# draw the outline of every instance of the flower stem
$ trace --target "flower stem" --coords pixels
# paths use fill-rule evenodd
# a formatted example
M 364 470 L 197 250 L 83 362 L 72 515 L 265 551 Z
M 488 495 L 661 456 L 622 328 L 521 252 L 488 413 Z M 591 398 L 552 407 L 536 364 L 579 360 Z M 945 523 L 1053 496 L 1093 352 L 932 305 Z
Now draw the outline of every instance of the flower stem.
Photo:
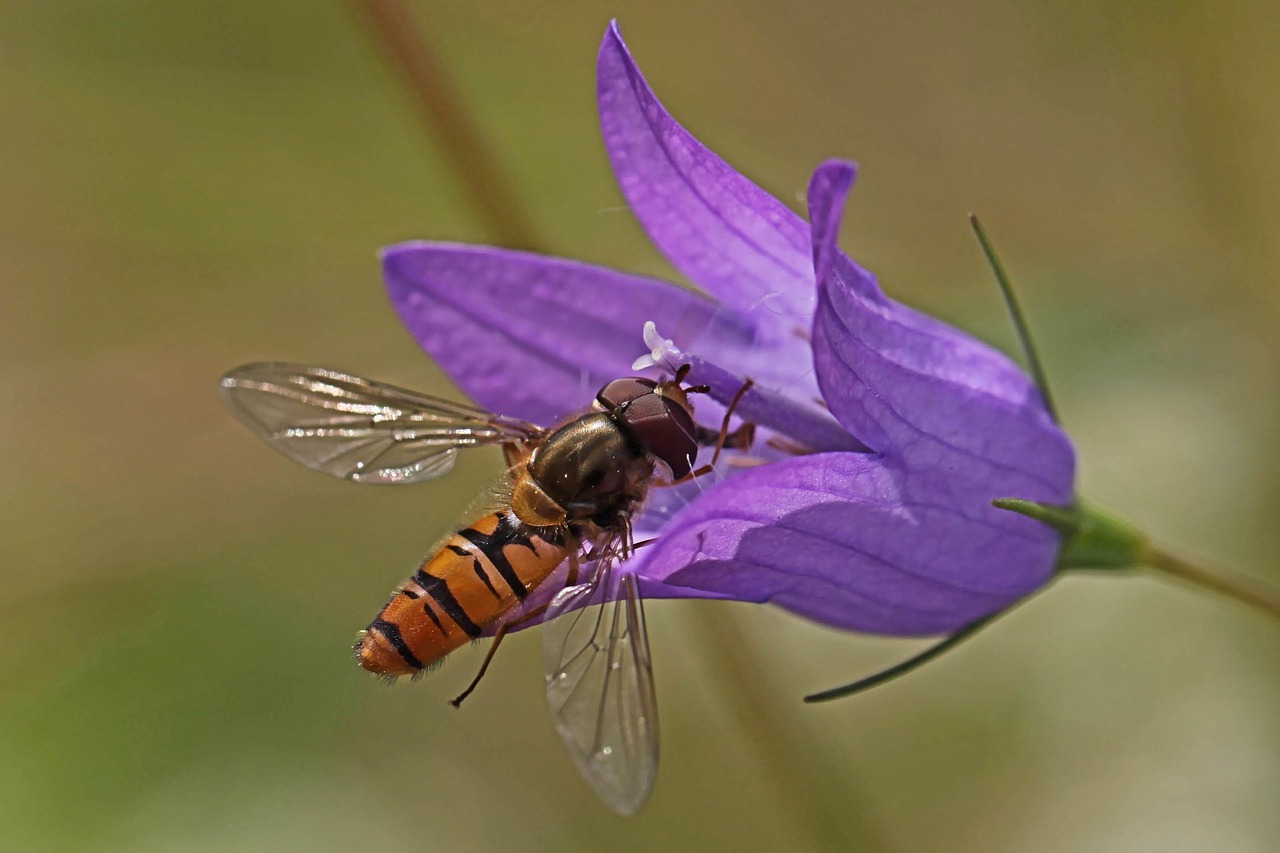
M 429 132 L 437 138 L 477 211 L 493 233 L 495 241 L 512 248 L 539 250 L 540 244 L 536 230 L 518 202 L 518 197 L 460 98 L 426 38 L 422 36 L 405 4 L 399 0 L 348 0 L 357 15 L 363 20 L 412 95 L 415 108 Z
M 1147 547 L 1140 560 L 1146 565 L 1255 607 L 1280 619 L 1280 591 L 1248 576 L 1215 568 L 1211 568 L 1192 562 L 1153 545 Z
M 1192 562 L 1156 546 L 1137 528 L 1087 502 L 1078 500 L 1069 506 L 1058 506 L 1014 498 L 1001 498 L 991 501 L 994 507 L 1029 517 L 1056 529 L 1063 536 L 1063 545 L 1059 557 L 1058 570 L 1125 571 L 1144 566 L 1162 571 L 1255 607 L 1280 619 L 1280 591 L 1254 578 Z

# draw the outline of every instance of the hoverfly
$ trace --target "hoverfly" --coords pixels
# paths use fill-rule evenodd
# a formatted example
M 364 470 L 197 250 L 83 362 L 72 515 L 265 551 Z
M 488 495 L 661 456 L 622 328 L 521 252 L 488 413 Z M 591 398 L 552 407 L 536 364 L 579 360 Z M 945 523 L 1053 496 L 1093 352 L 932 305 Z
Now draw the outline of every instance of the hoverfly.
M 730 404 L 719 432 L 696 426 L 688 396 L 708 389 L 683 386 L 687 366 L 666 382 L 631 376 L 611 381 L 598 391 L 592 408 L 550 429 L 467 405 L 322 368 L 282 363 L 257 363 L 236 368 L 220 379 L 222 397 L 239 419 L 270 446 L 312 469 L 358 483 L 403 484 L 435 479 L 450 471 L 460 448 L 501 446 L 508 465 L 501 506 L 447 536 L 399 587 L 354 644 L 358 665 L 385 678 L 420 675 L 454 650 L 492 629 L 495 638 L 474 681 L 453 701 L 455 707 L 475 688 L 508 628 L 541 615 L 547 623 L 542 641 L 546 692 L 556 727 L 581 773 L 605 803 L 621 814 L 634 814 L 645 802 L 656 774 L 658 739 L 655 692 L 642 606 L 634 576 L 614 573 L 611 566 L 635 549 L 630 521 L 657 480 L 657 462 L 667 466 L 674 484 L 708 472 L 715 463 L 691 470 L 700 445 L 750 445 L 750 423 L 729 435 Z M 541 607 L 525 607 L 526 598 L 567 562 L 565 587 Z

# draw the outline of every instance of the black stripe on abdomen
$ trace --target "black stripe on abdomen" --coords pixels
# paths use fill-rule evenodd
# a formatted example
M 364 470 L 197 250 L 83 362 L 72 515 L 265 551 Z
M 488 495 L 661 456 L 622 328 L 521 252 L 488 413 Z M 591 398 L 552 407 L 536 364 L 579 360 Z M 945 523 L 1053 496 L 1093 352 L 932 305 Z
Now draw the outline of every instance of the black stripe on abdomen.
M 470 619 L 450 590 L 447 583 L 442 579 L 432 575 L 419 568 L 413 576 L 413 580 L 430 596 L 436 601 L 444 612 L 466 633 L 473 638 L 478 637 L 482 633 L 481 628 Z
M 495 598 L 501 602 L 501 596 L 498 592 L 489 578 L 481 563 L 478 559 L 473 559 L 473 571 Z
M 385 638 L 406 663 L 416 669 L 424 669 L 423 665 L 406 644 L 397 625 L 379 618 L 371 623 L 367 630 L 375 631 Z
M 429 617 L 431 621 L 441 634 L 447 636 L 447 633 L 439 618 L 436 614 L 430 602 L 423 603 L 423 610 L 425 615 Z
M 504 553 L 505 546 L 514 544 L 524 546 L 537 555 L 537 551 L 532 542 L 532 533 L 509 514 L 496 514 L 498 523 L 493 533 L 489 535 L 469 527 L 457 533 L 470 542 L 482 553 L 486 556 L 518 599 L 523 600 L 528 594 L 528 589 L 519 577 Z

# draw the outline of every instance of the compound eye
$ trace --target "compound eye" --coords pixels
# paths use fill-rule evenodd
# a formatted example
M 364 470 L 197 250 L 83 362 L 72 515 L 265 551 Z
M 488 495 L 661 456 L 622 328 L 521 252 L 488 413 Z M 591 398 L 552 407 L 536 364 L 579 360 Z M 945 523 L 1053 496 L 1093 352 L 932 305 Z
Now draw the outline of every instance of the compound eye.
M 657 382 L 641 377 L 627 377 L 614 380 L 606 384 L 599 392 L 596 399 L 605 411 L 613 411 L 624 404 L 653 393 L 657 387 Z
M 673 477 L 677 479 L 688 474 L 698 449 L 695 425 L 688 411 L 671 399 L 655 394 L 633 400 L 621 414 L 620 418 L 631 435 L 650 453 L 665 463 L 671 470 Z

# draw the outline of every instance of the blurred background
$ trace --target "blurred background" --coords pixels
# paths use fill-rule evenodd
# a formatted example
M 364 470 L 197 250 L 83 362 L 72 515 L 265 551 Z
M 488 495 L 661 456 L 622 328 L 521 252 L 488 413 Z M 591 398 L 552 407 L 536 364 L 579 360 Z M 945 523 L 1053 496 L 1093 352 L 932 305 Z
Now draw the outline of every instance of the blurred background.
M 348 645 L 394 585 L 501 468 L 498 453 L 464 460 L 448 483 L 403 490 L 359 488 L 305 471 L 264 448 L 217 403 L 218 374 L 246 360 L 277 359 L 325 364 L 441 394 L 455 393 L 397 323 L 383 296 L 375 249 L 411 237 L 492 243 L 494 236 L 360 18 L 344 3 L 0 2 L 0 6 L 0 400 L 0 561 L 0 847 L 11 850 L 778 850 L 1274 850 L 1280 835 L 1280 627 L 1249 610 L 1159 578 L 1068 577 L 955 652 L 909 678 L 851 700 L 813 707 L 798 699 L 898 659 L 921 643 L 843 634 L 761 607 L 659 601 L 648 608 L 664 730 L 662 769 L 649 807 L 631 821 L 613 817 L 577 778 L 544 711 L 537 631 L 516 636 L 461 712 L 445 705 L 479 665 L 480 648 L 463 651 L 430 679 L 388 689 L 352 667 Z M 412 8 L 550 251 L 632 271 L 673 276 L 622 206 L 596 133 L 593 62 L 607 19 L 615 16 L 660 98 L 705 142 L 797 210 L 811 166 L 833 154 L 861 162 L 842 243 L 896 295 L 1014 352 L 1014 338 L 964 215 L 980 211 L 1019 288 L 1079 454 L 1081 492 L 1191 554 L 1280 583 L 1280 240 L 1280 20 L 1267 0 L 1108 3 L 1097 0 L 908 0 L 902 3 L 436 2 Z M 706 641 L 732 628 L 744 638 L 727 651 Z

